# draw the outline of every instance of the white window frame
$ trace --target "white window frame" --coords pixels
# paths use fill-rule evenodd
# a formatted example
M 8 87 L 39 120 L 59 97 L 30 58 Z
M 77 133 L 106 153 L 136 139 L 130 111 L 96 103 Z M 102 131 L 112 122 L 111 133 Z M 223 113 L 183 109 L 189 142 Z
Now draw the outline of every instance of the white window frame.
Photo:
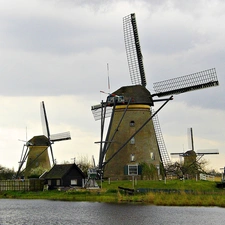
M 128 165 L 128 175 L 132 175 L 133 176 L 138 175 L 138 164 L 133 165 L 135 164 L 131 165 Z
M 57 179 L 56 182 L 56 186 L 60 186 L 61 184 L 60 179 Z
M 78 181 L 77 183 L 77 179 L 71 179 L 71 185 L 77 185 Z

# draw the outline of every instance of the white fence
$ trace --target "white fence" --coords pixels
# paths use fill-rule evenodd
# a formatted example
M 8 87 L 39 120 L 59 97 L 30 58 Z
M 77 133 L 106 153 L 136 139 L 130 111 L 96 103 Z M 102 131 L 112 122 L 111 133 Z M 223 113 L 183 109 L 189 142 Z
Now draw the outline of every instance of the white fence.
M 203 174 L 201 172 L 200 176 L 200 180 L 205 180 L 214 181 L 215 176 L 211 175 Z

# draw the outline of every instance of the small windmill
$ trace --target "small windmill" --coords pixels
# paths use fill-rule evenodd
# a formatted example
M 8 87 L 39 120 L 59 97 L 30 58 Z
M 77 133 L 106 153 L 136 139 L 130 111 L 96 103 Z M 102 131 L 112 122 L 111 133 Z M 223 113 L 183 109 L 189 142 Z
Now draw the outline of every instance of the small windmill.
M 43 132 L 44 135 L 35 136 L 27 142 L 26 143 L 23 147 L 22 154 L 20 159 L 19 166 L 17 174 L 17 178 L 24 170 L 25 172 L 25 177 L 29 176 L 31 170 L 38 167 L 42 167 L 44 169 L 49 170 L 51 167 L 50 161 L 47 149 L 50 148 L 50 151 L 52 159 L 52 163 L 54 166 L 55 162 L 53 152 L 52 145 L 55 142 L 67 140 L 71 140 L 70 132 L 65 132 L 51 135 L 50 132 L 44 101 L 42 101 L 40 107 L 41 116 Z M 22 167 L 23 166 L 26 161 L 26 167 L 25 169 L 21 171 Z
M 193 128 L 188 128 L 187 132 L 188 136 L 188 150 L 185 152 L 176 153 L 172 153 L 170 154 L 175 156 L 177 155 L 181 157 L 184 157 L 184 160 L 188 161 L 189 164 L 193 162 L 194 161 L 198 161 L 205 155 L 210 155 L 219 154 L 219 153 L 218 149 L 203 149 L 195 151 L 194 145 L 194 141 Z M 194 156 L 194 158 L 190 157 L 193 156 Z
M 183 175 L 189 171 L 191 167 L 195 167 L 195 172 L 198 171 L 198 163 L 203 156 L 206 155 L 210 155 L 219 154 L 219 153 L 218 149 L 207 149 L 199 150 L 195 151 L 194 144 L 193 130 L 192 128 L 188 128 L 188 150 L 185 152 L 175 153 L 171 153 L 172 156 L 176 156 L 183 157 L 184 161 L 183 165 L 184 163 Z
M 152 94 L 146 88 L 147 85 L 144 68 L 135 15 L 134 13 L 123 18 L 124 38 L 131 81 L 132 85 L 128 86 L 123 86 L 108 96 L 105 102 L 102 101 L 100 105 L 92 106 L 91 108 L 95 118 L 101 120 L 101 135 L 99 161 L 99 170 L 104 170 L 104 177 L 109 177 L 112 179 L 126 179 L 130 176 L 140 175 L 139 164 L 143 162 L 154 165 L 159 169 L 163 164 L 163 159 L 165 154 L 169 155 L 166 150 L 161 150 L 156 133 L 157 126 L 154 127 L 152 119 L 169 101 L 173 99 L 173 95 L 209 87 L 217 86 L 219 83 L 217 79 L 215 68 L 196 73 L 152 84 L 156 93 Z M 105 140 L 103 138 L 105 119 L 109 114 L 111 116 Z M 152 113 L 150 108 L 158 101 L 165 101 L 158 110 Z M 160 98 L 164 96 L 170 96 L 164 99 Z M 110 114 L 108 108 L 112 109 Z

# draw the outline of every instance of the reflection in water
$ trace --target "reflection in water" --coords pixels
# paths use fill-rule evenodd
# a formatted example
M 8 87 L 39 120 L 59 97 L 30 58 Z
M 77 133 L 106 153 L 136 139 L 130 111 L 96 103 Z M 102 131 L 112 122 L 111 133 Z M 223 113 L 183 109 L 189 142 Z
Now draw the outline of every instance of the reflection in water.
M 0 199 L 0 225 L 13 224 L 13 225 L 26 224 L 35 224 L 39 225 L 54 224 L 63 224 L 67 225 L 78 224 L 95 224 L 102 225 L 100 224 L 109 225 L 114 224 L 118 225 L 122 224 L 126 225 L 139 224 L 175 225 L 198 224 L 198 225 L 217 224 L 221 224 L 224 219 L 224 209 L 216 207 L 171 207 L 147 205 L 127 204 L 113 204 L 103 203 L 81 202 L 50 201 L 48 200 L 18 200 Z

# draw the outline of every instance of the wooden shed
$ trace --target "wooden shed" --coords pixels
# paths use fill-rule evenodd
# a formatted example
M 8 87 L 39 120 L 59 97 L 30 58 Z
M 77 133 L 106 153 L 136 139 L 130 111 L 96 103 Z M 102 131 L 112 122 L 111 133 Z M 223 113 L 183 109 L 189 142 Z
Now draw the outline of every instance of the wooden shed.
M 45 180 L 45 182 L 48 186 L 49 189 L 55 189 L 61 187 L 82 187 L 84 182 L 85 176 L 84 174 L 76 164 L 57 164 L 53 166 L 50 171 L 42 176 Z

